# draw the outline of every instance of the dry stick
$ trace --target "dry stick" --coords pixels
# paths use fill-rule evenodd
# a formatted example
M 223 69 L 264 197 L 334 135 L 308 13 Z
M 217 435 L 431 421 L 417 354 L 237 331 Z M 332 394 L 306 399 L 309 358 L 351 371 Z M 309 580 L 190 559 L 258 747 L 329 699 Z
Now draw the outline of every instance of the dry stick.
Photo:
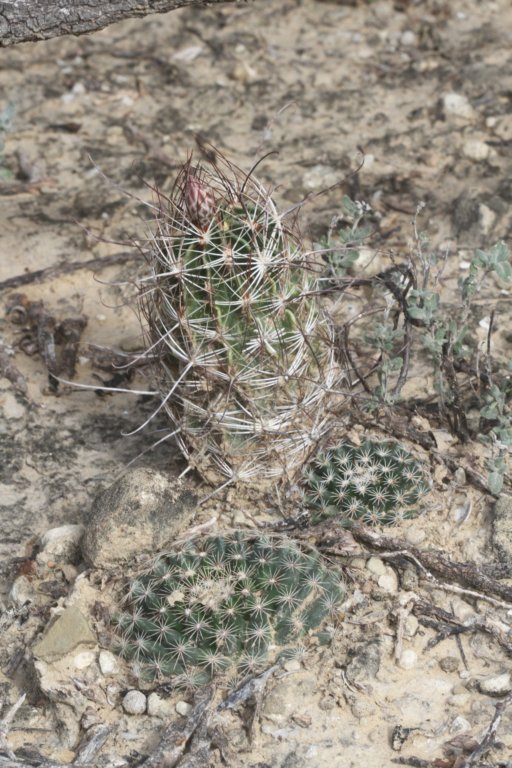
M 120 252 L 107 257 L 91 259 L 84 262 L 77 262 L 67 263 L 30 272 L 10 278 L 0 282 L 0 291 L 13 289 L 36 282 L 41 282 L 58 276 L 62 274 L 66 274 L 81 270 L 88 269 L 92 271 L 101 269 L 133 259 L 140 259 L 140 254 L 134 251 Z
M 428 650 L 451 635 L 456 637 L 462 633 L 480 631 L 489 634 L 501 645 L 508 654 L 512 656 L 512 643 L 510 639 L 510 626 L 499 619 L 487 616 L 482 617 L 473 617 L 466 623 L 459 622 L 452 615 L 441 608 L 425 601 L 419 599 L 414 601 L 413 610 L 414 614 L 422 618 L 422 623 L 436 630 L 440 636 L 429 641 L 425 649 Z M 436 621 L 428 620 L 424 617 L 433 617 Z
M 472 753 L 462 764 L 459 768 L 470 768 L 476 765 L 476 761 L 490 750 L 494 744 L 496 739 L 496 734 L 505 710 L 512 702 L 512 692 L 511 692 L 496 704 L 494 715 L 486 731 L 482 740 L 477 748 Z
M 0 722 L 0 750 L 4 751 L 11 760 L 16 760 L 16 757 L 14 753 L 7 744 L 6 738 L 11 724 L 18 710 L 23 704 L 26 698 L 26 694 L 23 694 L 9 710 L 5 716 Z
M 23 42 L 42 40 L 69 34 L 82 35 L 102 29 L 111 24 L 130 18 L 142 17 L 154 13 L 166 13 L 181 7 L 195 7 L 207 4 L 198 0 L 108 0 L 76 0 L 62 4 L 62 0 L 25 0 L 21 2 L 2 2 L 0 18 L 0 47 L 12 45 Z M 208 4 L 228 3 L 235 0 L 208 0 Z
M 413 768 L 432 768 L 433 764 L 431 761 L 425 760 L 415 757 L 401 757 L 393 758 L 391 761 L 392 763 L 410 766 Z
M 208 708 L 213 695 L 213 688 L 208 688 L 203 696 L 199 698 L 185 723 L 177 722 L 171 722 L 165 731 L 158 747 L 154 753 L 141 764 L 141 768 L 174 768 L 178 763 L 186 748 L 189 741 L 202 722 L 204 717 L 207 716 Z
M 7 744 L 6 737 L 10 726 L 18 710 L 25 700 L 27 694 L 23 694 L 11 708 L 7 714 L 0 722 L 0 751 L 4 752 L 7 757 L 0 755 L 0 768 L 22 768 L 34 765 L 34 759 L 23 760 L 17 757 Z M 87 739 L 84 744 L 80 747 L 78 755 L 72 763 L 65 765 L 74 766 L 80 766 L 80 768 L 93 768 L 97 764 L 93 761 L 96 753 L 103 745 L 110 734 L 112 729 L 108 726 L 99 726 Z M 63 768 L 63 764 L 54 762 L 41 756 L 37 758 L 37 768 Z
M 102 725 L 88 731 L 87 738 L 84 743 L 80 745 L 77 756 L 73 762 L 72 766 L 84 766 L 91 763 L 94 757 L 94 756 L 107 740 L 112 730 L 111 726 Z
M 422 551 L 400 539 L 395 539 L 372 531 L 357 523 L 350 530 L 357 541 L 377 550 L 384 550 L 390 556 L 402 556 L 414 561 L 427 578 L 440 588 L 447 589 L 448 585 L 441 584 L 428 572 L 433 572 L 450 581 L 454 580 L 471 586 L 483 594 L 452 586 L 449 591 L 460 593 L 486 600 L 497 606 L 509 608 L 512 601 L 512 587 L 502 583 L 481 573 L 477 564 L 472 562 L 461 563 L 451 561 L 438 551 Z M 492 595 L 499 597 L 501 601 L 494 599 Z

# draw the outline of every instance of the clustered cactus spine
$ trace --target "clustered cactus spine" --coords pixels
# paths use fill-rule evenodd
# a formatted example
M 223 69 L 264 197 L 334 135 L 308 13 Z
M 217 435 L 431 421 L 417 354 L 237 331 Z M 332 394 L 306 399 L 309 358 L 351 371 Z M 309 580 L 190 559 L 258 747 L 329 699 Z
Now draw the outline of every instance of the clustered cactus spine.
M 116 617 L 119 654 L 136 664 L 138 674 L 149 679 L 171 678 L 175 687 L 197 688 L 209 682 L 213 676 L 233 672 L 235 680 L 259 671 L 274 661 L 278 654 L 335 612 L 344 595 L 340 574 L 322 566 L 317 552 L 305 553 L 293 541 L 276 537 L 236 532 L 228 535 L 218 535 L 188 543 L 182 551 L 161 556 L 151 569 L 133 582 L 125 599 L 125 611 Z
M 149 258 L 152 271 L 141 294 L 141 308 L 147 320 L 150 355 L 158 360 L 156 367 L 157 388 L 162 394 L 162 406 L 169 415 L 180 447 L 192 465 L 213 482 L 281 476 L 294 477 L 319 434 L 326 394 L 332 390 L 339 375 L 333 352 L 332 331 L 316 299 L 314 276 L 297 236 L 287 228 L 268 191 L 253 177 L 219 158 L 210 169 L 184 164 L 169 198 L 159 197 L 156 219 L 157 228 Z
M 304 503 L 311 511 L 311 521 L 315 523 L 334 517 L 346 525 L 358 520 L 370 525 L 394 524 L 403 519 L 409 519 L 417 516 L 416 503 L 430 490 L 424 468 L 411 454 L 397 443 L 391 441 L 377 442 L 366 440 L 359 447 L 347 441 L 318 455 L 304 472 Z

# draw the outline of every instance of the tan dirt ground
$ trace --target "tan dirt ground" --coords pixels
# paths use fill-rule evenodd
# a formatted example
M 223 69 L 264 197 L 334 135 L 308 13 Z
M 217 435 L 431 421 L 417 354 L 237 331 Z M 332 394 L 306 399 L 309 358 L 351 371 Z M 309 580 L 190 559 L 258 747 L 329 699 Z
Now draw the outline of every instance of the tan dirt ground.
M 31 694 L 15 718 L 8 740 L 12 749 L 32 746 L 56 761 L 71 762 L 85 732 L 103 721 L 113 728 L 95 760 L 101 766 L 137 765 L 156 745 L 166 718 L 124 714 L 121 694 L 136 683 L 125 668 L 107 682 L 96 666 L 101 637 L 90 658 L 71 654 L 31 676 L 31 646 L 72 588 L 71 602 L 90 612 L 98 599 L 111 606 L 112 593 L 97 574 L 88 572 L 73 586 L 45 569 L 29 573 L 31 605 L 14 609 L 7 594 L 33 544 L 48 528 L 81 521 L 93 498 L 159 437 L 160 421 L 126 438 L 152 413 L 151 401 L 129 394 L 105 395 L 63 387 L 52 394 L 44 361 L 20 343 L 24 334 L 6 313 L 15 291 L 41 302 L 57 319 L 84 314 L 88 321 L 75 381 L 97 384 L 111 375 L 90 366 L 90 345 L 129 352 L 140 347 L 140 327 L 132 303 L 134 278 L 145 270 L 132 244 L 146 237 L 150 190 L 144 182 L 169 190 L 176 171 L 201 135 L 244 168 L 271 151 L 258 170 L 284 207 L 336 184 L 335 190 L 311 200 L 302 213 L 302 230 L 311 240 L 326 232 L 344 193 L 372 204 L 378 229 L 375 243 L 398 254 L 408 254 L 412 219 L 420 200 L 426 203 L 420 226 L 449 252 L 445 291 L 453 290 L 470 251 L 511 235 L 512 9 L 509 0 L 344 3 L 309 0 L 260 0 L 223 7 L 185 10 L 123 23 L 84 38 L 65 38 L 0 51 L 0 111 L 10 103 L 14 109 L 0 162 L 11 176 L 0 185 L 0 333 L 28 386 L 27 398 L 17 394 L 8 379 L 0 379 L 0 593 L 3 597 L 0 642 L 1 717 L 25 689 Z M 411 667 L 395 661 L 397 616 L 415 590 L 465 621 L 484 615 L 510 634 L 512 609 L 433 589 L 409 572 L 409 582 L 387 563 L 371 563 L 362 555 L 343 559 L 361 599 L 348 607 L 334 648 L 310 651 L 304 660 L 270 681 L 250 740 L 238 714 L 224 714 L 219 725 L 229 744 L 224 763 L 218 746 L 208 757 L 212 766 L 268 768 L 382 768 L 399 755 L 447 759 L 446 768 L 457 768 L 442 745 L 457 736 L 481 738 L 492 717 L 496 700 L 481 691 L 481 681 L 511 672 L 510 655 L 482 632 L 462 636 L 463 657 L 453 637 L 426 649 L 434 630 L 410 620 L 403 642 Z M 492 500 L 468 484 L 457 488 L 451 473 L 437 473 L 435 490 L 422 517 L 391 533 L 446 552 L 455 559 L 484 563 L 495 558 L 489 546 Z M 226 497 L 213 500 L 200 514 L 239 524 L 251 502 L 233 488 Z M 186 466 L 173 447 L 167 445 L 138 459 L 138 464 L 176 475 Z M 510 294 L 496 286 L 501 303 L 496 332 L 502 354 L 510 358 L 508 324 Z M 507 713 L 500 729 L 501 746 L 488 758 L 495 767 L 512 760 L 512 715 Z M 66 271 L 67 266 L 121 252 L 136 254 L 117 265 Z M 55 266 L 45 277 L 14 288 L 15 277 Z M 443 97 L 453 92 L 467 98 L 450 114 Z M 457 509 L 469 499 L 474 509 L 467 522 L 457 523 Z M 173 692 L 167 701 L 171 718 L 180 719 L 173 706 L 184 696 Z M 391 742 L 395 727 L 406 729 L 403 747 Z M 464 462 L 464 448 L 455 444 L 449 449 Z M 409 391 L 422 391 L 419 376 Z M 130 386 L 147 387 L 140 376 Z

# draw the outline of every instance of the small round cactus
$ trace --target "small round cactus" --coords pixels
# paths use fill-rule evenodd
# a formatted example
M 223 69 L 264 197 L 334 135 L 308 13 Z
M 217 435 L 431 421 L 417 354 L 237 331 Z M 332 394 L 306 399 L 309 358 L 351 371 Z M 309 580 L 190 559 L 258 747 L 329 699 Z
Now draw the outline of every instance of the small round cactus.
M 370 525 L 388 525 L 417 516 L 416 502 L 430 490 L 424 468 L 409 452 L 395 442 L 375 442 L 367 439 L 359 447 L 347 441 L 318 455 L 304 472 L 304 499 L 306 507 L 311 509 L 311 522 L 316 523 L 334 516 L 347 525 L 357 520 Z
M 314 274 L 297 236 L 285 223 L 266 188 L 251 174 L 246 174 L 218 156 L 211 168 L 192 165 L 191 160 L 182 167 L 169 198 L 160 195 L 156 207 L 156 231 L 148 256 L 151 272 L 141 288 L 141 308 L 147 322 L 148 355 L 154 363 L 156 385 L 172 424 L 172 431 L 191 466 L 212 482 L 271 478 L 298 473 L 324 419 L 323 401 L 338 381 L 339 371 L 334 357 L 333 332 L 317 300 Z
M 124 611 L 115 617 L 119 639 L 117 649 L 121 656 L 135 664 L 137 673 L 150 680 L 170 678 L 175 687 L 197 688 L 207 683 L 215 676 L 231 674 L 237 680 L 262 670 L 300 638 L 321 624 L 324 619 L 335 612 L 344 595 L 340 573 L 323 567 L 318 553 L 304 552 L 292 541 L 281 538 L 236 532 L 228 535 L 217 535 L 188 543 L 181 551 L 160 556 L 151 569 L 133 581 L 124 600 Z

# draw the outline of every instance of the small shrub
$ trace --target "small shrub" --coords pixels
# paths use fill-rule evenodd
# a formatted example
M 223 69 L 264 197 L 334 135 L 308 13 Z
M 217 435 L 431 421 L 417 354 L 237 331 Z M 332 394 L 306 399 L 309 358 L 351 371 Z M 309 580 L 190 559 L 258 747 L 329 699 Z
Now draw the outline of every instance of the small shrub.
M 345 356 L 351 362 L 355 378 L 361 386 L 354 396 L 362 412 L 379 412 L 382 423 L 388 414 L 408 411 L 436 420 L 438 429 L 447 429 L 464 444 L 476 441 L 488 445 L 486 459 L 488 488 L 494 495 L 502 490 L 512 447 L 512 364 L 503 347 L 493 348 L 493 333 L 507 323 L 507 305 L 499 297 L 497 289 L 512 286 L 512 265 L 509 247 L 502 241 L 487 249 L 477 249 L 469 262 L 467 275 L 459 279 L 454 293 L 447 290 L 448 255 L 432 247 L 425 233 L 418 230 L 418 217 L 424 206 L 420 204 L 415 218 L 412 250 L 403 261 L 399 255 L 389 254 L 390 266 L 375 275 L 360 274 L 352 278 L 346 277 L 346 261 L 354 259 L 361 242 L 358 231 L 366 235 L 366 210 L 360 205 L 352 216 L 353 222 L 349 243 L 345 244 L 346 228 L 339 238 L 333 230 L 324 244 L 325 252 L 334 251 L 326 260 L 325 280 L 330 281 L 335 272 L 340 299 L 344 291 L 363 286 L 371 292 L 372 304 L 346 323 L 339 333 Z M 417 395 L 402 396 L 406 383 L 420 376 L 422 382 Z M 482 338 L 481 330 L 487 325 L 487 338 Z

